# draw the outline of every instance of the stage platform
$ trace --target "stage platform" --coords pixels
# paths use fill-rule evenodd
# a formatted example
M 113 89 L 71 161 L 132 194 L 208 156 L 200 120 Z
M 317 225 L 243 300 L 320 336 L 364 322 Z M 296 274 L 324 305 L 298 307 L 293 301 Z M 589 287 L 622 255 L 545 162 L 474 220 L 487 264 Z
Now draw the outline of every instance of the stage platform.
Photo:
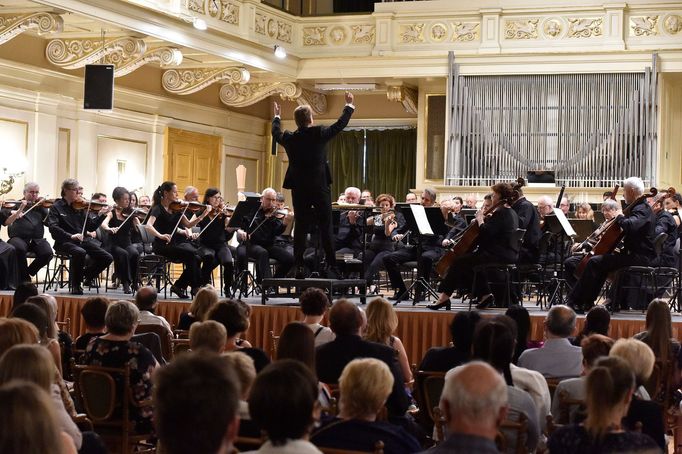
M 396 307 L 398 315 L 399 324 L 396 334 L 404 342 L 410 362 L 418 363 L 424 354 L 430 347 L 448 345 L 450 338 L 448 325 L 456 311 L 468 310 L 468 306 L 455 299 L 451 311 L 433 311 L 426 308 L 427 302 L 422 302 L 415 306 L 409 301 L 402 302 Z M 304 318 L 298 307 L 298 299 L 286 297 L 268 298 L 267 305 L 263 305 L 260 296 L 244 298 L 252 306 L 251 325 L 245 337 L 249 341 L 267 352 L 270 348 L 270 330 L 279 334 L 287 323 Z M 84 332 L 84 326 L 80 314 L 80 309 L 88 297 L 98 295 L 93 289 L 82 296 L 74 296 L 62 291 L 54 293 L 59 305 L 58 320 L 63 321 L 68 317 L 71 322 L 70 331 L 74 338 Z M 615 338 L 629 337 L 644 329 L 644 314 L 640 311 L 620 312 L 612 316 L 610 335 Z M 173 325 L 177 325 L 181 313 L 188 310 L 191 301 L 174 298 L 160 300 L 157 313 L 163 316 Z M 525 307 L 529 310 L 532 325 L 531 338 L 535 340 L 543 339 L 543 323 L 546 313 L 532 302 L 525 302 Z M 8 292 L 0 292 L 0 316 L 5 316 L 10 312 L 12 304 L 12 294 Z M 673 336 L 682 342 L 682 315 L 673 312 Z M 99 294 L 114 300 L 123 299 L 132 300 L 131 296 L 115 290 Z M 480 312 L 486 317 L 504 313 L 504 309 L 488 309 Z M 578 330 L 584 325 L 584 315 L 578 316 Z M 350 300 L 360 304 L 359 297 L 351 297 Z M 377 296 L 367 296 L 368 302 Z

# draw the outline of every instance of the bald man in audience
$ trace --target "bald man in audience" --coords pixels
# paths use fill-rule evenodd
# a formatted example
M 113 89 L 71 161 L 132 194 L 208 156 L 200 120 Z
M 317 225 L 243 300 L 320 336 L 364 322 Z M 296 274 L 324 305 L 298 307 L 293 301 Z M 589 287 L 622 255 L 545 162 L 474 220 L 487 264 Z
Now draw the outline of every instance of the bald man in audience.
M 158 304 L 158 297 L 156 289 L 150 286 L 146 286 L 139 289 L 135 296 L 135 303 L 140 312 L 139 325 L 160 325 L 165 327 L 170 332 L 172 331 L 169 323 L 164 317 L 155 315 L 155 310 Z
M 499 453 L 495 441 L 501 422 L 505 420 L 507 413 L 507 386 L 502 376 L 489 365 L 479 361 L 474 361 L 465 365 L 456 367 L 447 373 L 440 401 L 440 406 L 448 422 L 449 436 L 439 445 L 424 453 L 445 454 L 467 454 L 471 453 L 484 454 Z

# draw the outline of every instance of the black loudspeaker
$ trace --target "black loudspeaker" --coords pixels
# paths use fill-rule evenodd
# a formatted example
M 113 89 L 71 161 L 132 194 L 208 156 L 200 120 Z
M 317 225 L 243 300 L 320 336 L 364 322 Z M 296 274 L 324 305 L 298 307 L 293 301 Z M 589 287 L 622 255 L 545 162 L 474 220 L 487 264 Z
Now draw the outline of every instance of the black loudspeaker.
M 95 110 L 113 110 L 114 65 L 85 65 L 85 71 L 84 94 L 84 109 Z

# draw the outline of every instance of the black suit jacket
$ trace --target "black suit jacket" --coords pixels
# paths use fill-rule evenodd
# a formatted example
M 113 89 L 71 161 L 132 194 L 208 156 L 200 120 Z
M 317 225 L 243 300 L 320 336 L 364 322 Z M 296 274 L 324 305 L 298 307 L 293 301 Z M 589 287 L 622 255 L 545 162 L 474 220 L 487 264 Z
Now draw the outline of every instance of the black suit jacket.
M 622 229 L 625 235 L 624 242 L 624 249 L 625 253 L 637 255 L 650 261 L 655 258 L 654 244 L 656 217 L 646 199 L 636 204 L 631 210 L 630 214 L 626 217 L 621 215 L 616 218 L 616 222 Z
M 533 204 L 523 197 L 513 203 L 512 208 L 517 213 L 519 220 L 519 228 L 526 230 L 523 240 L 521 255 L 521 260 L 526 261 L 533 262 L 537 260 L 539 251 L 538 250 L 539 242 L 542 235 L 539 220 L 539 215 Z
M 282 132 L 280 118 L 274 117 L 272 124 L 272 134 L 275 141 L 284 146 L 290 162 L 282 186 L 287 189 L 301 189 L 311 190 L 327 188 L 332 183 L 331 174 L 327 159 L 326 143 L 345 128 L 355 110 L 347 105 L 344 109 L 342 114 L 336 122 L 328 127 L 322 126 L 302 127 L 293 132 L 287 131 Z
M 388 346 L 363 340 L 360 336 L 355 335 L 337 336 L 335 340 L 319 346 L 316 350 L 316 368 L 318 379 L 324 383 L 333 384 L 338 383 L 339 378 L 345 366 L 351 361 L 358 358 L 376 358 L 386 363 L 389 367 L 394 378 L 393 388 L 386 405 L 389 412 L 392 416 L 404 416 L 409 404 L 404 388 L 404 379 L 401 372 L 394 349 Z

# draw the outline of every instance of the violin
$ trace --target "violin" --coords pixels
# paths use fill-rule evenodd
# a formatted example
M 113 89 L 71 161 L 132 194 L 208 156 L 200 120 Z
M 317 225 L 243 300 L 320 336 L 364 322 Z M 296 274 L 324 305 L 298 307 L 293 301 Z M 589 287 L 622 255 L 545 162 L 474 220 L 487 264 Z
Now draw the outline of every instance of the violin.
M 15 200 L 4 200 L 6 201 L 2 201 L 2 208 L 7 209 L 11 209 L 15 210 L 19 208 L 22 202 L 23 201 Z
M 110 206 L 106 203 L 94 201 L 89 201 L 82 198 L 78 198 L 71 205 L 73 209 L 78 211 L 82 210 L 87 209 L 92 212 L 98 212 L 107 207 Z
M 221 218 L 228 218 L 232 216 L 237 206 L 229 206 L 222 203 L 216 208 L 212 212 L 208 214 L 213 218 L 217 216 Z
M 169 210 L 175 213 L 180 212 L 186 211 L 193 213 L 197 213 L 206 209 L 208 205 L 205 205 L 198 202 L 190 202 L 179 200 L 174 200 L 169 205 Z

